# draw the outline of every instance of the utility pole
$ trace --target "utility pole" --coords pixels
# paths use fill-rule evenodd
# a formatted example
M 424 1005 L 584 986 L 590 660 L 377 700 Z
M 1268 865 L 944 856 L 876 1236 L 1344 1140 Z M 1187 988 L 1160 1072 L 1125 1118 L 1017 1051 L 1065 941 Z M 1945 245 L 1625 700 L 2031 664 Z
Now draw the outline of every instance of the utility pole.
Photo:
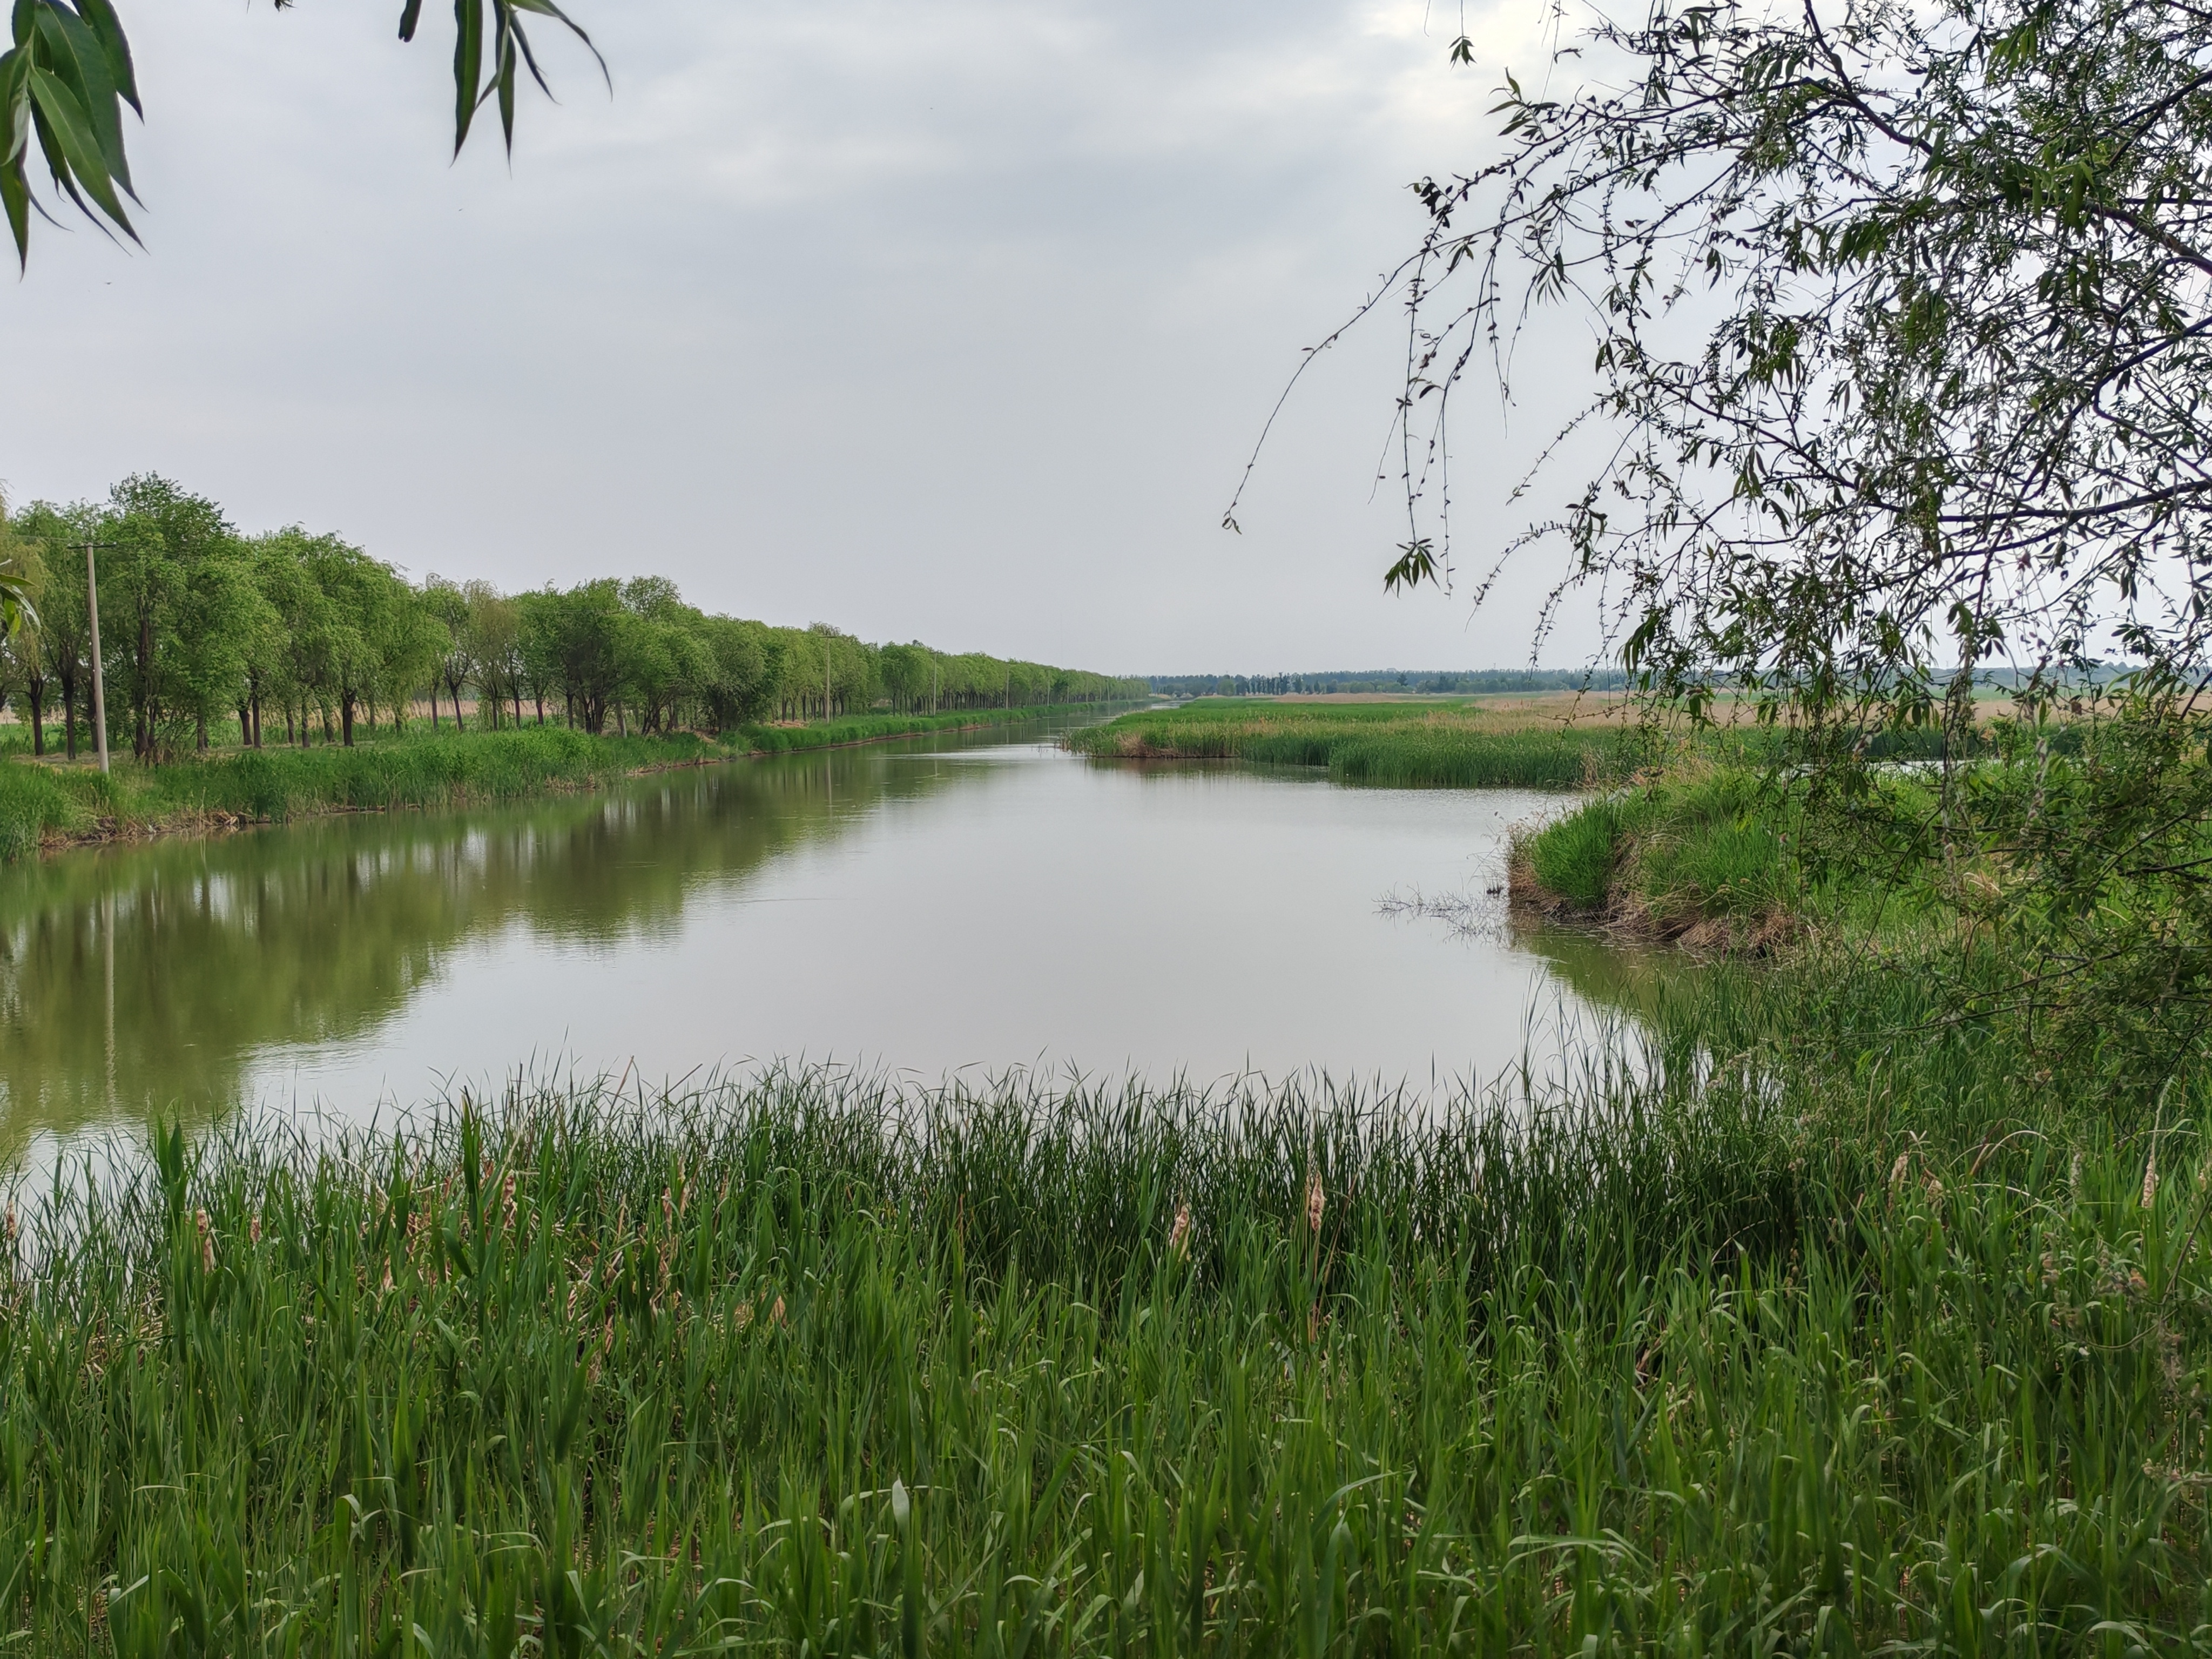
M 100 769 L 104 775 L 110 771 L 108 738 L 105 717 L 104 680 L 96 586 L 95 549 L 114 545 L 89 539 L 82 545 L 87 562 L 88 605 L 90 636 L 94 726 Z

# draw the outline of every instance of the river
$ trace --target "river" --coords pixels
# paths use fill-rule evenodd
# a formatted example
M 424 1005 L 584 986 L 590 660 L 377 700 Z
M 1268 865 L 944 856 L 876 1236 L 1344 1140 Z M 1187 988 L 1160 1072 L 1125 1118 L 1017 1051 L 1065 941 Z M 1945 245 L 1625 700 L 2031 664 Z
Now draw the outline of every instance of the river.
M 343 1121 L 523 1076 L 620 1074 L 653 1085 L 780 1060 L 835 1063 L 924 1084 L 1030 1069 L 1200 1082 L 1302 1071 L 1430 1094 L 1573 1051 L 1602 1015 L 1574 988 L 1564 947 L 1533 948 L 1504 928 L 1501 883 L 1509 828 L 1560 804 L 1529 792 L 1352 790 L 1309 775 L 1206 764 L 1127 765 L 1068 756 L 1042 727 L 949 736 L 657 775 L 602 792 L 485 810 L 339 817 L 234 835 L 80 850 L 0 871 L 0 1157 L 20 1158 L 94 1130 L 173 1113 L 198 1121 L 243 1109 L 316 1110 Z M 1390 911 L 1382 901 L 1417 892 L 1472 897 L 1474 928 Z

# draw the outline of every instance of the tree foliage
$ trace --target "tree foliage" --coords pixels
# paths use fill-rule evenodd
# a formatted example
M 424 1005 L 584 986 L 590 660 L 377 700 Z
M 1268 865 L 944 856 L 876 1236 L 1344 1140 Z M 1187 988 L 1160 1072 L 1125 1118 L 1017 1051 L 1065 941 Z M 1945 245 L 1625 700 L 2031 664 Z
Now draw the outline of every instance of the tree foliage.
M 1478 602 L 1506 562 L 1540 544 L 1563 550 L 1553 595 L 1595 589 L 1632 682 L 1658 702 L 1705 714 L 1723 694 L 1747 699 L 1787 734 L 1774 753 L 1876 836 L 1879 854 L 2001 872 L 1960 901 L 2034 971 L 1984 999 L 2089 1042 L 2125 1006 L 2176 1064 L 2212 1018 L 2212 783 L 2203 724 L 2212 572 L 2212 13 L 2136 0 L 1852 0 L 1765 8 L 1668 1 L 1626 22 L 1599 13 L 1555 57 L 1556 97 L 1506 81 L 1503 154 L 1488 167 L 1419 185 L 1428 233 L 1399 273 L 1413 330 L 1400 433 L 1408 527 L 1395 578 L 1452 575 L 1448 479 L 1452 396 L 1478 365 L 1506 379 L 1537 315 L 1569 313 L 1595 336 L 1592 391 L 1547 456 L 1584 462 L 1559 511 L 1527 526 L 1480 574 Z M 1938 726 L 1942 785 L 1931 816 L 1885 819 L 1866 757 L 1886 728 Z M 1975 698 L 1996 667 L 2013 690 L 2015 720 L 1987 761 L 1987 711 Z
M 84 585 L 76 574 L 82 568 L 84 542 L 96 538 L 94 510 L 85 507 L 64 512 L 42 502 L 7 520 L 5 532 L 37 592 L 36 625 L 21 628 L 4 643 L 16 670 L 15 684 L 19 704 L 33 728 L 34 753 L 46 753 L 46 700 L 51 685 L 63 718 L 67 756 L 76 758 L 78 708 L 89 705 L 88 663 L 89 625 Z
M 0 198 L 21 264 L 27 262 L 31 214 L 52 216 L 32 190 L 29 170 L 33 141 L 56 191 L 104 229 L 138 241 L 125 202 L 137 203 L 125 143 L 124 108 L 143 116 L 131 52 L 119 17 L 109 0 L 15 0 L 10 48 L 0 56 Z M 529 16 L 551 20 L 582 42 L 605 72 L 605 67 L 585 32 L 551 0 L 455 0 L 454 152 L 458 155 L 483 105 L 495 102 L 506 145 L 512 151 L 517 86 L 524 71 L 550 95 L 525 24 Z M 419 25 L 422 0 L 404 0 L 398 30 L 401 40 L 412 40 Z M 275 0 L 281 11 L 293 0 Z
M 1567 580 L 1603 587 L 1627 664 L 1648 689 L 1695 701 L 1723 684 L 1818 714 L 1869 700 L 1887 712 L 1936 707 L 1993 658 L 2051 676 L 2117 654 L 2157 672 L 2191 672 L 2202 656 L 2212 568 L 2212 448 L 2203 418 L 2212 250 L 2212 20 L 2138 0 L 1956 0 L 1937 8 L 1853 0 L 1800 9 L 1662 5 L 1632 25 L 1600 15 L 1557 67 L 1605 76 L 1558 100 L 1507 85 L 1504 156 L 1474 174 L 1418 185 L 1431 226 L 1403 272 L 1415 331 L 1406 435 L 1413 540 L 1449 551 L 1449 524 L 1425 505 L 1445 462 L 1449 392 L 1480 356 L 1503 367 L 1534 308 L 1568 303 L 1595 328 L 1596 387 L 1576 424 L 1609 427 L 1601 460 L 1565 506 L 1511 546 L 1555 537 L 1568 549 Z
M 558 719 L 591 732 L 725 731 L 765 720 L 821 718 L 886 707 L 897 713 L 1097 702 L 1144 695 L 1144 682 L 915 645 L 876 647 L 822 623 L 802 630 L 702 611 L 664 577 L 609 578 L 507 595 L 486 582 L 428 576 L 419 586 L 341 537 L 295 526 L 242 537 L 217 504 L 156 476 L 121 482 L 103 503 L 36 504 L 0 523 L 0 557 L 13 560 L 42 625 L 22 630 L 0 651 L 0 701 L 19 704 L 41 755 L 50 696 L 74 757 L 78 719 L 90 717 L 90 643 L 82 547 L 98 543 L 111 737 L 143 759 L 209 746 L 210 728 L 234 716 L 241 742 L 290 741 L 354 743 L 357 720 L 402 728 L 424 698 L 431 720 L 490 727 Z
M 148 757 L 173 742 L 170 735 L 186 725 L 202 728 L 224 677 L 243 669 L 246 641 L 259 625 L 263 599 L 248 574 L 235 533 L 218 505 L 157 477 L 135 476 L 116 485 L 100 533 L 100 571 L 111 715 L 125 724 L 133 754 Z

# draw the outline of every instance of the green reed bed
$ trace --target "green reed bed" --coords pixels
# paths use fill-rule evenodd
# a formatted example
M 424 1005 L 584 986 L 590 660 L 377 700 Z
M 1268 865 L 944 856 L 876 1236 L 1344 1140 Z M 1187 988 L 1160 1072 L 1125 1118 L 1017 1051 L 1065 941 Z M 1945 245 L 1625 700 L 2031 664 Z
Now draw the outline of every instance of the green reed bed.
M 46 836 L 74 834 L 107 813 L 96 810 L 96 805 L 111 807 L 116 793 L 112 779 L 88 787 L 65 782 L 47 768 L 12 764 L 0 756 L 0 865 L 34 853 Z
M 975 709 L 934 714 L 872 714 L 848 716 L 794 726 L 765 725 L 748 726 L 727 735 L 727 740 L 740 748 L 765 755 L 841 746 L 941 732 L 970 730 L 1031 722 L 1073 712 L 1068 706 Z
M 2007 882 L 2015 896 L 2025 894 L 2018 858 L 1988 853 L 1981 839 L 1961 833 L 1946 848 L 1939 781 L 1930 770 L 1878 763 L 1855 791 L 1815 793 L 1803 772 L 1784 769 L 1731 738 L 1639 776 L 1632 786 L 1593 795 L 1549 822 L 1526 826 L 1516 841 L 1511 866 L 1516 898 L 1664 938 L 1692 937 L 1711 943 L 1815 926 L 1864 940 L 1933 925 L 1955 932 L 1978 890 L 1993 896 Z M 1998 824 L 2005 798 L 2031 798 L 2036 810 L 2055 814 L 2078 804 L 2080 792 L 2052 766 L 2037 759 L 1976 758 L 1965 785 L 1988 820 Z M 2078 735 L 2061 730 L 2045 746 L 2051 754 L 2080 750 Z M 2141 901 L 2114 890 L 2102 897 L 2113 914 Z M 2152 907 L 2141 923 L 2152 932 L 2172 920 Z M 2014 936 L 2006 950 L 2030 960 L 2035 947 Z
M 907 1097 L 823 1072 L 778 1073 L 665 1099 L 544 1089 L 427 1118 L 404 1136 L 318 1147 L 240 1130 L 21 1195 L 0 1297 L 0 1632 L 43 1653 L 806 1654 L 2201 1651 L 2212 1629 L 2203 1410 L 2212 1361 L 2202 1141 L 2184 1088 L 2141 1125 L 2108 1114 L 2023 1121 L 2021 1093 L 1958 1042 L 1903 1047 L 1881 1074 L 1683 1041 L 1644 1083 L 1624 1071 L 1425 1116 L 1308 1084 L 1232 1097 L 1029 1086 Z M 1704 1012 L 1712 1030 L 1764 1029 L 1770 994 L 1736 980 Z
M 1615 729 L 1503 719 L 1476 706 L 1199 703 L 1176 709 L 1138 712 L 1071 735 L 1066 743 L 1078 752 L 1111 758 L 1232 760 L 1325 769 L 1339 782 L 1390 787 L 1578 787 L 1624 774 L 1632 763 L 1635 738 Z
M 1790 856 L 1793 836 L 1802 850 L 1806 826 L 1801 796 L 1788 782 L 1745 770 L 1688 765 L 1632 788 L 1593 799 L 1525 834 L 1516 848 L 1515 873 L 1526 896 L 1564 902 L 1583 911 L 1640 917 L 1662 933 L 1678 933 L 1705 919 L 1759 917 L 1802 902 L 1805 887 L 1803 861 Z

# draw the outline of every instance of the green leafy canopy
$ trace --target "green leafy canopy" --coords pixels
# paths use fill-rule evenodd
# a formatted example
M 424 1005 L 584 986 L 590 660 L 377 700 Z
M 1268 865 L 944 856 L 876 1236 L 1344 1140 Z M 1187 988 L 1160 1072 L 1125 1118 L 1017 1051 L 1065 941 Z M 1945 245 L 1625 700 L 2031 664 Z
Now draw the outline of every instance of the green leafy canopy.
M 56 190 L 102 229 L 140 241 L 124 203 L 137 203 L 124 139 L 123 106 L 143 117 L 130 47 L 120 19 L 108 0 L 14 0 L 10 47 L 0 58 L 0 198 L 21 265 L 27 262 L 32 213 L 56 222 L 31 188 L 33 139 Z M 550 0 L 454 0 L 455 155 L 465 144 L 477 111 L 495 100 L 506 145 L 512 152 L 517 80 L 523 70 L 550 96 L 525 25 L 525 15 L 550 19 L 583 42 L 605 76 L 606 66 L 584 30 Z M 422 0 L 405 0 L 398 28 L 401 40 L 415 39 Z M 292 0 L 275 0 L 277 10 L 289 9 Z
M 1407 523 L 1387 583 L 1452 580 L 1450 415 L 1470 374 L 1513 392 L 1516 348 L 1544 317 L 1555 343 L 1588 330 L 1590 367 L 1512 498 L 1565 488 L 1490 542 L 1474 594 L 1480 605 L 1506 564 L 1548 551 L 1539 638 L 1570 592 L 1595 609 L 1626 679 L 1655 712 L 1753 714 L 1775 727 L 1772 784 L 1809 792 L 1873 872 L 1923 862 L 1987 885 L 1977 917 L 2026 969 L 1986 993 L 1960 972 L 1960 1018 L 2014 1012 L 2069 1055 L 2147 1030 L 2153 1094 L 2212 1036 L 2212 13 L 2146 0 L 1844 0 L 1595 4 L 1561 9 L 1558 45 L 1542 77 L 1503 77 L 1494 160 L 1414 185 L 1425 234 L 1360 314 L 1401 300 L 1409 337 L 1395 434 Z M 1931 793 L 1897 786 L 1887 749 L 1914 734 L 1935 738 Z M 1987 692 L 2007 692 L 2002 729 Z
M 2009 660 L 2045 684 L 2111 659 L 2196 685 L 2212 646 L 2212 454 L 2203 396 L 2212 363 L 2212 24 L 2203 12 L 2135 0 L 1826 0 L 1797 7 L 1668 3 L 1616 17 L 1599 6 L 1563 39 L 1544 94 L 1504 76 L 1499 158 L 1468 173 L 1416 184 L 1429 232 L 1378 295 L 1403 298 L 1411 330 L 1397 434 L 1410 524 L 1392 585 L 1450 578 L 1448 413 L 1469 367 L 1486 362 L 1504 382 L 1530 319 L 1562 311 L 1593 337 L 1592 385 L 1536 464 L 1572 469 L 1564 504 L 1496 550 L 1501 562 L 1540 543 L 1560 549 L 1557 589 L 1595 589 L 1625 666 L 1645 690 L 1694 706 L 1723 687 L 1811 719 L 1926 718 L 1955 698 L 1978 665 Z

